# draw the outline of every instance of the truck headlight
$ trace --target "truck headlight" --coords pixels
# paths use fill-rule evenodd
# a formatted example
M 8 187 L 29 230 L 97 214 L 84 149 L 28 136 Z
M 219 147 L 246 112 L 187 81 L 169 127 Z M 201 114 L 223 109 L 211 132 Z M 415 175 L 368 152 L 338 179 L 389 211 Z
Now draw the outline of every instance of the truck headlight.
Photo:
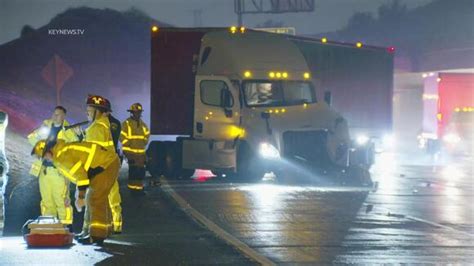
M 461 139 L 457 134 L 453 133 L 449 133 L 443 136 L 443 141 L 444 141 L 450 144 L 456 144 L 460 142 L 461 140 Z
M 263 142 L 265 143 L 261 143 L 259 149 L 260 154 L 263 158 L 270 159 L 276 159 L 280 158 L 280 153 L 273 145 Z
M 369 142 L 369 137 L 365 135 L 358 135 L 356 141 L 358 145 L 362 146 L 366 144 L 367 144 L 368 140 Z

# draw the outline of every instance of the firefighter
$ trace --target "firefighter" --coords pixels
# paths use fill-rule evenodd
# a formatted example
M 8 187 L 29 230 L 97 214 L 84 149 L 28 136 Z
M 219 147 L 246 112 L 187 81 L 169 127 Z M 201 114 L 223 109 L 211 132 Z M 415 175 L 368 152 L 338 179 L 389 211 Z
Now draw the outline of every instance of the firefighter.
M 132 115 L 122 123 L 122 129 L 120 138 L 124 154 L 127 159 L 129 167 L 128 186 L 129 190 L 134 194 L 143 195 L 143 182 L 145 175 L 145 160 L 146 162 L 145 148 L 148 142 L 150 133 L 146 124 L 140 119 L 143 111 L 142 105 L 139 103 L 133 103 L 128 111 Z
M 122 218 L 121 197 L 119 189 L 118 179 L 114 184 L 111 191 L 109 195 L 109 199 L 110 207 L 113 213 L 113 219 L 114 233 L 119 235 L 122 231 Z M 105 113 L 109 121 L 110 125 L 110 130 L 116 154 L 117 154 L 122 162 L 119 147 L 118 147 L 121 129 L 121 125 L 119 120 L 112 116 L 112 111 L 111 104 L 109 100 L 105 99 L 105 103 L 107 110 Z
M 114 151 L 93 142 L 83 141 L 84 142 L 65 143 L 62 139 L 47 146 L 45 140 L 41 140 L 35 146 L 32 151 L 32 155 L 41 156 L 47 161 L 54 163 L 59 171 L 72 182 L 76 184 L 76 194 L 75 205 L 79 212 L 85 205 L 89 210 L 90 216 L 89 235 L 78 240 L 79 243 L 86 244 L 93 244 L 102 245 L 104 240 L 112 233 L 111 218 L 111 212 L 109 204 L 108 197 L 113 185 L 117 178 L 120 166 L 119 158 Z
M 88 119 L 91 123 L 89 127 L 85 131 L 83 137 L 83 141 L 89 142 L 97 144 L 106 149 L 113 151 L 115 155 L 115 150 L 110 129 L 110 124 L 109 120 L 105 114 L 108 109 L 107 101 L 104 97 L 96 95 L 89 95 L 86 102 Z M 84 219 L 82 232 L 76 236 L 76 239 L 87 238 L 89 233 L 90 223 L 90 215 L 89 208 L 86 207 L 84 215 Z M 120 199 L 119 197 L 118 204 L 113 203 L 112 214 L 117 224 L 117 228 L 120 233 L 122 224 L 121 217 L 121 212 Z M 118 184 L 114 183 L 112 189 L 117 196 L 119 188 Z
M 33 162 L 30 172 L 31 175 L 39 178 L 39 186 L 41 197 L 41 214 L 44 216 L 55 216 L 64 224 L 69 225 L 70 229 L 72 228 L 72 208 L 70 204 L 69 191 L 69 182 L 64 176 L 59 173 L 55 165 L 49 161 L 37 160 Z M 47 139 L 48 142 L 54 142 L 59 139 L 68 142 L 73 142 L 79 140 L 72 129 L 64 130 L 68 123 L 65 119 L 67 111 L 63 106 L 56 106 L 51 119 L 44 120 L 41 126 L 28 135 L 28 140 L 32 146 L 42 139 Z

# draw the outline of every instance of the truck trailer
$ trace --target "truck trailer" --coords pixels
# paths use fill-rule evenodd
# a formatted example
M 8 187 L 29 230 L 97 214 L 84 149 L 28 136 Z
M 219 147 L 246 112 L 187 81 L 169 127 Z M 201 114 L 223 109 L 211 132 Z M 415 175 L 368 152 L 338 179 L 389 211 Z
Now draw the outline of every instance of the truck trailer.
M 151 42 L 151 135 L 176 136 L 176 141 L 153 141 L 147 150 L 149 171 L 156 176 L 164 174 L 170 177 L 190 176 L 193 169 L 207 169 L 221 173 L 236 174 L 241 177 L 257 178 L 269 171 L 279 174 L 285 171 L 287 165 L 296 165 L 313 169 L 344 169 L 352 165 L 368 167 L 371 163 L 367 157 L 367 146 L 352 147 L 347 120 L 328 104 L 331 97 L 327 94 L 324 101 L 317 97 L 318 91 L 322 90 L 321 84 L 327 85 L 328 81 L 320 77 L 315 59 L 308 67 L 308 51 L 303 51 L 302 46 L 320 45 L 288 36 L 233 27 L 229 29 L 217 28 L 163 28 L 153 27 Z
M 357 144 L 371 143 L 379 151 L 385 150 L 394 145 L 394 138 L 392 126 L 392 108 L 394 61 L 394 47 L 389 48 L 370 46 L 362 43 L 350 44 L 332 42 L 326 38 L 319 40 L 297 37 L 291 39 L 302 52 L 307 62 L 319 93 L 318 98 L 322 98 L 324 94 L 330 92 L 332 107 L 340 113 L 348 122 L 351 135 Z

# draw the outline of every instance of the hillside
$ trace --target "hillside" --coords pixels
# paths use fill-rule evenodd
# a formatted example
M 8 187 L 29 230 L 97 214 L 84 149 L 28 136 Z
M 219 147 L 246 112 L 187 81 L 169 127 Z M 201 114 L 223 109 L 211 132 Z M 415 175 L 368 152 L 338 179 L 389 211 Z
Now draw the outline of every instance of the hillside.
M 41 72 L 54 55 L 58 55 L 75 73 L 65 84 L 61 93 L 64 105 L 71 110 L 71 116 L 75 121 L 84 120 L 84 102 L 87 94 L 100 94 L 110 98 L 120 118 L 125 118 L 127 105 L 137 101 L 144 101 L 147 107 L 149 81 L 150 25 L 167 26 L 171 25 L 152 19 L 143 12 L 133 9 L 123 12 L 107 9 L 97 9 L 82 7 L 67 10 L 53 18 L 47 25 L 37 29 L 25 27 L 20 38 L 0 46 L 0 108 L 10 112 L 11 127 L 23 135 L 37 125 L 39 121 L 49 115 L 56 102 L 56 92 L 42 77 Z M 52 29 L 80 29 L 84 34 L 68 35 L 52 34 Z M 121 103 L 115 95 L 121 95 Z

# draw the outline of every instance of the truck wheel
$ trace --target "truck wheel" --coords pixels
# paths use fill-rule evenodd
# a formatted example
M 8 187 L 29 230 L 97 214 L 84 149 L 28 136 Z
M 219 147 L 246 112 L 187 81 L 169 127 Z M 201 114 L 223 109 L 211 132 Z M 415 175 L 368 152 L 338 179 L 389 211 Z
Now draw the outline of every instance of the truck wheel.
M 164 157 L 164 162 L 165 176 L 169 178 L 173 178 L 174 179 L 178 177 L 180 165 L 178 163 L 178 156 L 175 145 L 174 146 L 172 142 L 165 142 L 166 152 L 165 159 Z
M 369 170 L 361 166 L 351 166 L 347 168 L 346 169 L 345 173 L 342 177 L 342 182 L 348 185 L 369 187 L 373 185 L 373 184 Z
M 236 175 L 239 180 L 244 181 L 255 182 L 261 180 L 265 172 L 263 168 L 259 167 L 259 165 L 256 159 L 256 155 L 252 151 L 249 146 L 246 142 L 241 142 L 238 147 L 237 152 L 237 171 Z
M 166 155 L 166 151 L 165 147 L 164 142 L 160 141 L 155 141 L 151 142 L 146 152 L 147 159 L 146 160 L 146 168 L 153 178 L 158 178 L 162 175 L 164 174 L 164 163 Z
M 182 169 L 182 153 L 181 155 L 182 149 L 181 142 L 166 142 L 166 154 L 164 158 L 165 172 L 165 176 L 169 178 L 175 179 L 182 178 L 190 178 L 193 174 L 194 170 L 186 169 Z

